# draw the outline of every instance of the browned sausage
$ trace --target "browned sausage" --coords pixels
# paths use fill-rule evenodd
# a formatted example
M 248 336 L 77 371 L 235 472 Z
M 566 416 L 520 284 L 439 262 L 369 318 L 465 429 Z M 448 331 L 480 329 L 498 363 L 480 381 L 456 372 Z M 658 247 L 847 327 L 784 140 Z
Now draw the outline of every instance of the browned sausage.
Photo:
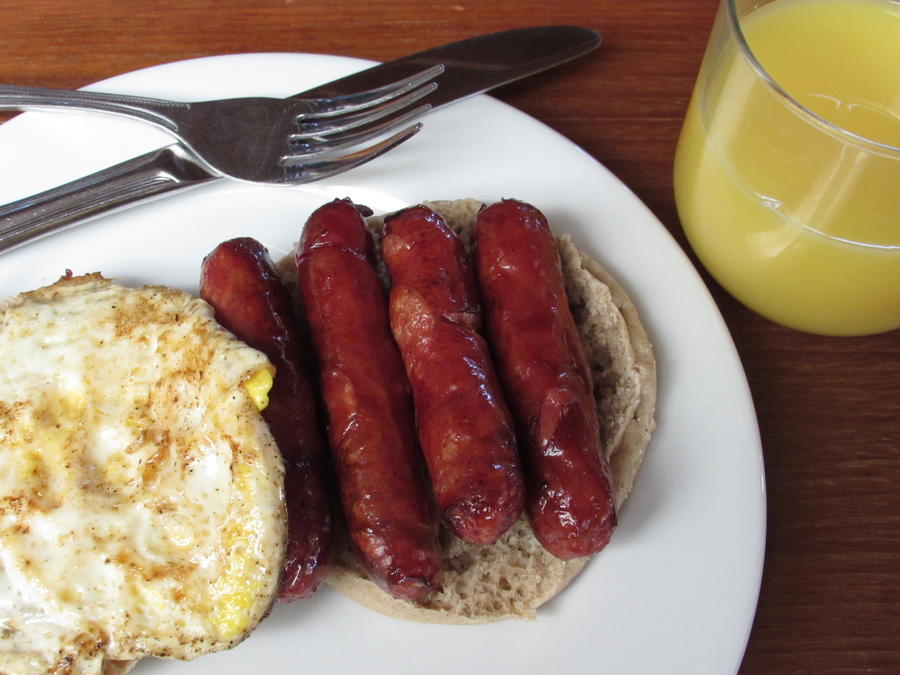
M 325 476 L 327 457 L 323 434 L 317 419 L 316 404 L 308 370 L 303 357 L 305 350 L 296 322 L 289 292 L 275 272 L 267 251 L 260 243 L 250 238 L 239 238 L 222 243 L 203 260 L 200 294 L 214 308 L 217 320 L 237 337 L 265 354 L 277 369 L 268 404 L 263 413 L 285 461 L 285 489 L 288 514 L 288 540 L 279 596 L 280 600 L 293 600 L 306 597 L 315 590 L 324 577 L 333 547 L 333 523 L 331 499 Z
M 427 485 L 423 459 L 415 437 L 411 394 L 398 349 L 390 334 L 386 294 L 374 266 L 374 243 L 356 206 L 348 200 L 336 200 L 317 209 L 306 223 L 297 257 L 298 283 L 318 360 L 322 392 L 328 413 L 330 443 L 335 463 L 343 509 L 352 544 L 374 580 L 395 596 L 415 600 L 440 587 L 442 564 L 437 538 L 438 519 Z
M 563 560 L 588 555 L 604 548 L 617 522 L 609 472 L 600 452 L 599 424 L 590 375 L 582 345 L 568 305 L 557 246 L 544 216 L 535 207 L 513 200 L 505 200 L 481 210 L 476 222 L 476 268 L 484 305 L 489 338 L 523 447 L 526 478 L 526 508 L 534 533 L 548 551 Z
M 388 217 L 381 250 L 391 279 L 390 310 L 391 329 L 401 352 L 414 397 L 418 435 L 426 459 L 437 505 L 446 525 L 460 538 L 475 544 L 491 544 L 513 524 L 523 510 L 524 490 L 512 422 L 500 389 L 485 340 L 480 336 L 481 315 L 474 273 L 462 244 L 437 213 L 420 205 Z

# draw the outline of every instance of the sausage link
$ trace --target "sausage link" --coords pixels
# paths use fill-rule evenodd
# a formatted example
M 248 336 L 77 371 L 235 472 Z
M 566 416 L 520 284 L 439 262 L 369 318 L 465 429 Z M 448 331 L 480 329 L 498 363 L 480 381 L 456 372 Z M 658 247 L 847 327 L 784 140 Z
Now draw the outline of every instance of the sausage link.
M 617 522 L 609 471 L 602 456 L 596 402 L 592 394 L 591 377 L 577 329 L 568 304 L 557 246 L 544 216 L 535 207 L 513 200 L 505 200 L 483 209 L 477 217 L 475 236 L 477 278 L 481 289 L 490 341 L 523 447 L 526 479 L 526 509 L 535 535 L 548 551 L 563 560 L 593 554 L 606 545 Z
M 375 582 L 397 597 L 414 600 L 440 588 L 442 563 L 438 540 L 438 519 L 427 485 L 424 464 L 415 436 L 411 394 L 398 349 L 390 334 L 386 294 L 374 265 L 374 243 L 356 206 L 348 200 L 336 200 L 317 209 L 306 223 L 297 257 L 298 283 L 318 360 L 322 391 L 329 418 L 329 434 L 350 540 Z
M 289 292 L 275 272 L 267 251 L 260 243 L 250 238 L 239 238 L 222 243 L 203 260 L 200 294 L 214 308 L 217 320 L 237 337 L 265 354 L 277 369 L 268 405 L 262 412 L 285 461 L 285 491 L 288 516 L 288 539 L 279 594 L 279 600 L 288 601 L 308 597 L 323 580 L 333 549 L 333 520 L 331 500 L 326 478 L 327 457 L 309 373 L 303 357 L 305 350 L 296 322 Z
M 418 436 L 426 459 L 437 507 L 449 529 L 462 539 L 477 544 L 493 544 L 520 516 L 524 502 L 524 486 L 518 459 L 512 420 L 502 397 L 487 345 L 480 333 L 481 315 L 474 273 L 462 244 L 437 213 L 421 205 L 388 217 L 381 250 L 391 279 L 390 310 L 391 329 L 401 353 L 414 396 Z

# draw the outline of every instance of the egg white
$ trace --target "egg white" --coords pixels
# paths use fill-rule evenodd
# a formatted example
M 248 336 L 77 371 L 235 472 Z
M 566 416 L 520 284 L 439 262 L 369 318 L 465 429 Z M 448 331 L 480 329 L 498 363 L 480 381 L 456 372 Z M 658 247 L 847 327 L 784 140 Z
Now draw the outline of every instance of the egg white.
M 125 288 L 96 275 L 63 279 L 51 286 L 17 296 L 0 315 L 0 673 L 99 672 L 104 661 L 136 659 L 148 655 L 188 658 L 231 646 L 248 634 L 267 612 L 276 593 L 284 540 L 283 470 L 277 448 L 242 383 L 271 367 L 265 357 L 218 327 L 207 304 L 182 292 L 160 287 Z

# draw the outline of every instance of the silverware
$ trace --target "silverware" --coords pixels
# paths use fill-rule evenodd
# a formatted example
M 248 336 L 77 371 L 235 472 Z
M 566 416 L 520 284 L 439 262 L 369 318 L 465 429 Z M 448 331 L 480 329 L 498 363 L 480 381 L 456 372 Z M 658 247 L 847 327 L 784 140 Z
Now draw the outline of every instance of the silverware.
M 443 72 L 443 66 L 436 65 L 386 85 L 363 91 L 325 97 L 284 99 L 255 97 L 193 102 L 186 102 L 86 91 L 73 91 L 0 84 L 0 109 L 30 110 L 71 109 L 102 112 L 134 118 L 152 124 L 173 136 L 214 174 L 253 182 L 274 183 L 302 183 L 320 179 L 359 164 L 361 159 L 371 159 L 414 133 L 416 128 L 405 128 L 383 144 L 376 144 L 368 152 L 354 153 L 347 160 L 339 153 L 405 127 L 429 108 L 425 105 L 410 111 L 410 106 L 438 87 L 432 80 Z
M 567 62 L 591 51 L 601 44 L 601 36 L 593 30 L 568 26 L 543 26 L 506 31 L 455 42 L 375 66 L 297 94 L 294 98 L 333 97 L 384 86 L 441 64 L 445 67 L 440 86 L 420 101 L 433 109 L 492 89 Z M 205 184 L 219 178 L 183 148 L 176 143 L 72 182 L 0 207 L 0 252 L 73 224 L 180 190 Z

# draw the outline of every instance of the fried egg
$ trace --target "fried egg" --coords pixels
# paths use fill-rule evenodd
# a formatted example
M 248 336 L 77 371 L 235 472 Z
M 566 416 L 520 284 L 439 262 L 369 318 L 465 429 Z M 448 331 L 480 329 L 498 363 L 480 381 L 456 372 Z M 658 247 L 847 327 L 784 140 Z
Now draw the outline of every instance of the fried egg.
M 99 673 L 105 664 L 151 655 L 187 659 L 235 645 L 264 617 L 276 596 L 286 534 L 281 457 L 260 414 L 273 370 L 265 356 L 240 342 L 216 323 L 209 305 L 181 291 L 161 287 L 125 288 L 96 274 L 62 279 L 53 285 L 17 296 L 0 312 L 0 672 L 15 675 L 46 673 Z

